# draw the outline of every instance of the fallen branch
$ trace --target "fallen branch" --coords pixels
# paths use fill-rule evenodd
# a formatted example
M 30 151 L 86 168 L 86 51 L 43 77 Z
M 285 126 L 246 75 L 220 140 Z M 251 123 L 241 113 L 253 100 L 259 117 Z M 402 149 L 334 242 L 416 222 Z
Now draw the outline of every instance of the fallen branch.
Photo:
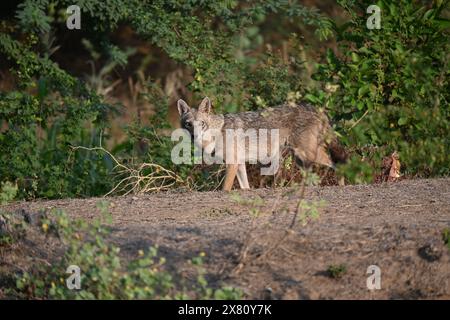
M 183 184 L 184 182 L 179 176 L 172 171 L 165 168 L 157 164 L 151 163 L 143 163 L 136 168 L 128 167 L 123 164 L 107 150 L 102 147 L 97 147 L 89 148 L 81 146 L 72 147 L 72 150 L 101 151 L 107 154 L 115 163 L 113 170 L 119 170 L 116 175 L 123 178 L 107 193 L 103 196 L 108 196 L 114 193 L 118 193 L 123 195 L 156 192 L 167 190 L 174 186 L 178 183 Z

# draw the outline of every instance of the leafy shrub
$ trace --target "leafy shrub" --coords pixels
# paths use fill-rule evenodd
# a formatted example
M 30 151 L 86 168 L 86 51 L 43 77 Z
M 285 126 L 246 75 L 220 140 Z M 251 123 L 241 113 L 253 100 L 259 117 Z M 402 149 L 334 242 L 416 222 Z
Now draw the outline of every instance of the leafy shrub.
M 407 173 L 417 175 L 432 175 L 447 174 L 450 166 L 448 140 L 450 123 L 449 104 L 450 95 L 449 76 L 449 21 L 441 17 L 449 1 L 435 1 L 432 6 L 423 6 L 420 1 L 376 1 L 381 9 L 381 29 L 368 30 L 365 23 L 368 16 L 365 11 L 372 1 L 338 1 L 351 17 L 349 22 L 335 28 L 339 47 L 339 51 L 327 50 L 325 63 L 319 66 L 315 79 L 323 83 L 322 89 L 312 98 L 313 102 L 322 103 L 327 106 L 330 116 L 335 120 L 345 142 L 364 157 L 369 157 L 375 167 L 380 167 L 381 158 L 395 151 L 399 151 L 402 168 Z M 348 172 L 364 171 L 365 180 L 371 179 L 371 172 L 367 165 L 358 160 L 350 165 Z
M 197 281 L 189 288 L 177 285 L 172 275 L 164 270 L 165 258 L 158 256 L 157 247 L 152 247 L 146 252 L 139 250 L 137 259 L 125 264 L 119 254 L 121 249 L 107 242 L 105 238 L 109 235 L 108 227 L 104 225 L 112 219 L 107 212 L 108 204 L 104 202 L 99 204 L 103 217 L 90 224 L 82 220 L 71 221 L 63 211 L 54 211 L 51 219 L 44 219 L 40 227 L 46 236 L 55 235 L 59 237 L 65 246 L 65 251 L 61 258 L 51 266 L 45 265 L 40 265 L 28 272 L 18 275 L 16 283 L 16 289 L 11 291 L 13 295 L 30 298 L 73 299 L 173 299 L 197 298 L 208 299 L 212 298 L 221 299 L 239 299 L 242 294 L 239 290 L 227 286 L 215 289 L 210 288 L 204 276 L 203 261 L 203 254 L 193 259 L 192 264 L 197 266 L 198 274 Z M 73 265 L 79 266 L 81 273 L 81 289 L 77 290 L 68 289 L 66 285 L 67 267 Z
M 8 247 L 16 243 L 24 237 L 26 233 L 26 224 L 24 220 L 8 214 L 0 213 L 0 248 L 4 246 Z
M 328 276 L 334 279 L 339 279 L 341 278 L 347 273 L 347 269 L 346 265 L 342 264 L 338 264 L 340 265 L 331 265 L 327 268 L 327 272 Z
M 254 68 L 254 70 L 249 70 L 246 77 L 246 89 L 249 95 L 249 99 L 253 107 L 261 108 L 280 105 L 286 102 L 298 102 L 304 91 L 302 76 L 304 69 L 302 65 L 304 61 L 297 57 L 290 57 L 289 61 L 283 61 L 280 56 L 276 54 L 269 49 L 263 56 L 258 64 Z M 293 44 L 296 42 L 294 37 Z
M 447 228 L 443 230 L 442 234 L 442 238 L 444 243 L 450 251 L 450 228 Z
M 7 129 L 0 134 L 0 177 L 5 180 L 17 181 L 21 197 L 56 197 L 73 196 L 83 190 L 88 193 L 101 194 L 102 184 L 101 179 L 95 179 L 95 175 L 102 175 L 108 171 L 107 166 L 98 165 L 103 159 L 96 159 L 91 155 L 86 158 L 78 157 L 74 163 L 70 161 L 70 144 L 80 142 L 87 137 L 92 144 L 96 140 L 89 136 L 85 123 L 92 123 L 100 130 L 104 127 L 108 108 L 98 96 L 88 90 L 76 79 L 66 73 L 46 57 L 42 57 L 31 50 L 37 39 L 32 34 L 26 43 L 21 43 L 4 34 L 0 34 L 0 48 L 16 65 L 14 71 L 19 82 L 20 91 L 0 92 L 0 119 Z M 37 88 L 37 93 L 30 92 L 33 88 Z
M 16 197 L 18 189 L 17 186 L 8 181 L 1 183 L 0 194 L 0 205 L 3 205 L 14 199 Z

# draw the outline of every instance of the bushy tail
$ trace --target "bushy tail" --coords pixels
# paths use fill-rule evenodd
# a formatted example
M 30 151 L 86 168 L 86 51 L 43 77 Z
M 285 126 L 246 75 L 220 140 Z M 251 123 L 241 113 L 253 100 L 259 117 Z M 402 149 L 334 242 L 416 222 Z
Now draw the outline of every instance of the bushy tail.
M 348 155 L 346 151 L 342 145 L 341 145 L 337 139 L 338 138 L 333 138 L 331 142 L 328 146 L 330 153 L 331 158 L 334 163 L 344 163 L 348 160 Z

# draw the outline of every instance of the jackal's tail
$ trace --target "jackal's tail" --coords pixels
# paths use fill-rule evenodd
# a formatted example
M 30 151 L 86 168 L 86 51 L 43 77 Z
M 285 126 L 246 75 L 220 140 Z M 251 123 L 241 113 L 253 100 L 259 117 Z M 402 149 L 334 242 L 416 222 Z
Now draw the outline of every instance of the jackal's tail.
M 348 155 L 346 151 L 342 145 L 337 139 L 335 136 L 329 144 L 328 147 L 332 161 L 336 164 L 337 163 L 344 163 L 348 160 Z

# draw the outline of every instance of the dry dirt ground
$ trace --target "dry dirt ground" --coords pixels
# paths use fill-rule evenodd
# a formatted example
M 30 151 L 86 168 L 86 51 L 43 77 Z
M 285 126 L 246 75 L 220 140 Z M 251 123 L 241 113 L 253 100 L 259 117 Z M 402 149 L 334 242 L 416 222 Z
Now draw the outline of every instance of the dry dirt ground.
M 297 223 L 284 241 L 276 245 L 283 236 L 295 213 L 299 198 L 298 192 L 290 192 L 286 189 L 261 189 L 238 192 L 240 200 L 232 194 L 221 192 L 177 192 L 109 198 L 113 220 L 111 241 L 120 246 L 125 256 L 135 257 L 137 251 L 158 243 L 160 254 L 167 257 L 167 267 L 180 271 L 188 259 L 202 252 L 206 252 L 205 263 L 210 284 L 226 283 L 243 289 L 246 298 L 259 299 L 450 299 L 450 251 L 444 243 L 442 232 L 450 226 L 450 178 L 426 180 L 408 180 L 392 183 L 338 187 L 308 187 L 305 196 L 310 202 L 324 200 L 317 218 Z M 63 208 L 72 218 L 94 219 L 100 214 L 96 206 L 99 198 L 13 203 L 2 210 L 24 210 L 32 214 L 41 209 Z M 373 264 L 381 269 L 381 290 L 367 290 L 367 270 Z M 340 266 L 346 270 L 333 279 L 327 271 L 330 266 Z M 262 213 L 255 219 L 249 211 L 256 208 Z M 248 202 L 259 197 L 262 201 Z

